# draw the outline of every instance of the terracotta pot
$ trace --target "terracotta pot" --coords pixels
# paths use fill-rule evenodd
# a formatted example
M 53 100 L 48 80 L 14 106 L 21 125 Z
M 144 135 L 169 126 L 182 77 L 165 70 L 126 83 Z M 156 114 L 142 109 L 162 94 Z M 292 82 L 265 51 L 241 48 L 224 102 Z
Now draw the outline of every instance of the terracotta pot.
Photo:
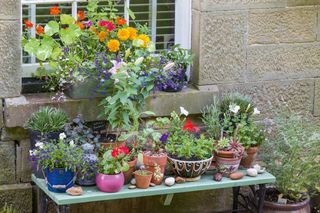
M 98 189 L 103 192 L 114 193 L 120 191 L 122 187 L 124 184 L 124 176 L 122 172 L 121 173 L 114 175 L 107 175 L 99 173 L 97 173 L 96 178 L 96 184 Z
M 228 151 L 220 150 L 216 152 L 216 156 L 224 158 L 234 158 L 235 152 L 233 151 Z
M 125 172 L 124 171 L 125 180 L 125 184 L 128 184 L 132 178 L 133 172 L 135 171 L 135 167 L 137 162 L 137 158 L 132 161 L 128 162 L 129 168 L 129 170 Z
M 137 173 L 139 172 L 134 173 L 137 188 L 145 189 L 149 188 L 151 182 L 152 176 L 153 178 L 153 173 L 149 171 L 145 170 L 146 174 L 147 173 L 149 174 L 144 175 Z
M 263 212 L 266 213 L 305 213 L 309 213 L 311 212 L 310 203 L 310 198 L 307 198 L 306 200 L 299 203 L 293 204 L 280 204 L 272 202 L 266 201 L 265 200 L 264 205 Z
M 237 171 L 239 167 L 241 159 L 241 157 L 237 158 L 225 158 L 217 156 L 216 158 L 219 171 L 223 176 L 228 177 L 229 177 L 229 175 Z
M 163 179 L 166 166 L 167 162 L 167 154 L 164 154 L 160 156 L 146 155 L 144 152 L 143 154 L 143 162 L 146 170 L 147 170 L 153 173 L 152 179 L 151 182 L 157 185 L 159 185 L 161 184 Z M 155 174 L 155 172 L 158 166 L 160 167 L 160 177 Z
M 107 149 L 111 148 L 113 149 L 121 146 L 125 144 L 126 143 L 122 141 L 118 141 L 116 142 L 101 142 L 100 144 L 102 148 Z
M 250 148 L 246 149 L 247 156 L 242 158 L 240 165 L 246 168 L 251 168 L 253 164 L 256 159 L 258 153 L 259 147 L 248 147 Z

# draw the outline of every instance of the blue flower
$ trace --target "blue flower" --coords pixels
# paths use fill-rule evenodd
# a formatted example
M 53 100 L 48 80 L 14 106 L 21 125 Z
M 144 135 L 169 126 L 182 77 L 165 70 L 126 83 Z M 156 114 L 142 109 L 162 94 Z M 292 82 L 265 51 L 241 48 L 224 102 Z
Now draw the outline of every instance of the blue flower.
M 164 143 L 168 140 L 169 135 L 170 134 L 166 133 L 162 135 L 160 139 L 160 141 Z

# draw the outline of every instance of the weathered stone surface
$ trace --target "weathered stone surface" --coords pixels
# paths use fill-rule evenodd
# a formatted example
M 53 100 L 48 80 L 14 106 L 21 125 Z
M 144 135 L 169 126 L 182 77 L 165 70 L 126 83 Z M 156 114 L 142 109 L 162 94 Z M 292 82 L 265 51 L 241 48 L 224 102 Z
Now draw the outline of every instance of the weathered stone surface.
M 31 180 L 31 175 L 32 171 L 31 164 L 29 160 L 30 140 L 27 139 L 27 140 L 20 141 L 19 147 L 18 145 L 16 148 L 16 177 L 17 181 L 22 182 L 30 182 Z
M 30 213 L 32 212 L 32 188 L 30 184 L 14 184 L 10 185 L 4 185 L 0 186 L 0 206 L 4 206 L 5 203 L 12 206 L 17 212 Z
M 12 141 L 8 141 L 10 142 L 0 142 L 0 163 L 1 161 L 0 168 L 0 185 L 7 184 L 15 183 L 16 182 L 15 177 L 15 170 L 16 166 L 15 165 L 15 143 Z
M 3 116 L 3 102 L 1 98 L 0 100 L 0 136 L 1 134 L 1 129 L 4 125 Z
M 293 110 L 301 112 L 312 112 L 313 108 L 314 96 L 314 79 L 307 79 L 303 80 L 296 80 L 270 81 L 250 83 L 241 84 L 237 84 L 219 85 L 219 91 L 221 91 L 221 95 L 232 92 L 238 92 L 249 95 L 253 98 L 253 100 L 257 107 L 261 112 L 261 117 L 270 116 L 274 116 L 278 111 L 288 107 Z
M 315 41 L 317 36 L 317 8 L 313 7 L 298 7 L 296 8 L 271 9 L 255 10 L 250 10 L 249 15 L 249 43 L 252 44 L 285 43 L 306 42 Z
M 21 0 L 0 0 L 0 19 L 16 19 L 16 20 L 20 19 L 20 14 L 21 14 L 20 10 L 20 6 Z
M 285 7 L 286 5 L 286 0 L 193 0 L 193 9 L 199 10 L 202 11 L 206 11 L 227 10 L 238 10 L 242 9 L 259 8 L 270 8 Z
M 277 45 L 249 46 L 247 55 L 248 61 L 248 69 L 247 78 L 252 81 L 277 79 L 298 78 L 316 77 L 320 76 L 320 43 L 311 43 L 307 44 L 291 44 Z
M 196 47 L 198 44 L 194 43 L 192 48 L 199 51 L 195 52 L 196 56 L 196 61 L 193 72 L 192 80 L 195 84 L 200 85 L 216 84 L 234 82 L 244 82 L 243 73 L 246 68 L 246 20 L 247 16 L 245 12 L 222 12 L 220 13 L 200 13 L 198 19 L 200 20 L 194 20 L 194 23 L 200 26 L 199 32 L 193 31 L 195 35 L 200 33 L 200 38 L 199 47 Z M 194 40 L 192 41 L 196 42 L 198 41 Z
M 298 6 L 313 5 L 320 5 L 320 1 L 318 0 L 287 0 L 287 6 Z
M 4 141 L 20 141 L 29 138 L 29 134 L 27 130 L 21 127 L 18 127 L 14 128 L 4 128 L 2 129 L 1 140 Z
M 316 79 L 315 82 L 315 93 L 314 108 L 314 115 L 316 116 L 320 116 L 320 79 Z
M 6 97 L 10 97 L 19 96 L 21 89 L 21 59 L 20 36 L 20 21 L 8 21 L 4 22 L 0 20 L 0 59 L 1 57 L 0 64 L 0 98 Z M 2 3 L 5 0 L 1 0 Z

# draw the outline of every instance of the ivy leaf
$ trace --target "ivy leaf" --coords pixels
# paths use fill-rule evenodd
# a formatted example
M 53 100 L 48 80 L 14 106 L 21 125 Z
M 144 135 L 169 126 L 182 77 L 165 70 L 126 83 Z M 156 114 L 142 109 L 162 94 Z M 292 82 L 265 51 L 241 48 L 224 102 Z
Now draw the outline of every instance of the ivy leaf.
M 49 58 L 51 54 L 53 49 L 52 46 L 48 45 L 41 45 L 38 49 L 36 55 L 38 59 L 44 61 L 48 58 Z
M 50 36 L 54 35 L 54 34 L 59 32 L 59 24 L 55 21 L 51 21 L 45 26 L 44 30 L 46 35 Z
M 60 17 L 61 24 L 72 24 L 76 21 L 75 20 L 72 16 L 66 14 L 62 14 Z
M 36 54 L 38 49 L 40 45 L 39 39 L 38 41 L 36 38 L 32 38 L 25 44 L 24 49 L 25 51 L 32 55 L 35 55 Z

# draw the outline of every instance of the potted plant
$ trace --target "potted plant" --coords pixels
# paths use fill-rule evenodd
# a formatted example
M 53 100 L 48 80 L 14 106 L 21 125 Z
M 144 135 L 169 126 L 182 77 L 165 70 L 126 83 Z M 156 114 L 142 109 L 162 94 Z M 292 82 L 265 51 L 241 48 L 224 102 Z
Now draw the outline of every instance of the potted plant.
M 168 136 L 165 148 L 168 154 L 168 160 L 175 174 L 182 177 L 186 178 L 190 181 L 194 181 L 200 179 L 201 175 L 207 171 L 211 164 L 212 160 L 212 153 L 214 149 L 212 139 L 207 139 L 204 135 L 200 134 L 200 129 L 196 126 L 189 120 L 186 119 L 186 117 L 180 118 L 182 116 L 187 116 L 188 112 L 181 106 L 181 112 L 179 116 L 175 111 L 171 113 L 170 123 L 168 131 Z
M 304 115 L 290 111 L 285 111 L 270 122 L 265 122 L 272 125 L 268 125 L 268 140 L 263 145 L 262 159 L 265 164 L 268 171 L 276 177 L 276 182 L 274 187 L 268 188 L 266 193 L 264 205 L 264 212 L 268 213 L 273 212 L 277 212 L 282 213 L 289 212 L 310 213 L 310 196 L 313 196 L 312 192 L 319 191 L 320 187 L 320 162 L 319 160 L 320 152 L 319 148 L 320 144 L 319 131 L 320 131 L 318 123 L 313 117 L 305 114 Z
M 26 122 L 24 126 L 29 130 L 31 146 L 32 150 L 35 146 L 36 142 L 40 140 L 42 138 L 48 141 L 52 140 L 56 140 L 59 138 L 59 134 L 64 131 L 64 126 L 69 120 L 69 119 L 65 112 L 64 112 L 59 109 L 52 107 L 46 106 L 48 107 L 41 107 L 38 111 L 33 113 L 29 119 Z
M 117 148 L 107 150 L 103 155 L 99 163 L 99 171 L 96 176 L 96 181 L 97 187 L 100 191 L 105 192 L 114 193 L 120 191 L 123 185 L 125 180 L 123 172 L 128 170 L 129 168 L 127 161 L 128 160 L 129 150 L 127 146 L 122 146 Z
M 43 168 L 45 172 L 45 176 L 48 186 L 48 190 L 54 192 L 65 192 L 69 188 L 73 186 L 75 179 L 75 173 L 79 167 L 80 163 L 81 163 L 83 151 L 72 142 L 69 143 L 65 141 L 66 137 L 64 133 L 61 133 L 58 143 L 42 142 L 38 142 L 37 147 L 39 148 L 36 150 L 32 150 L 31 154 L 36 157 L 38 162 L 38 166 Z
M 134 174 L 136 181 L 136 185 L 138 188 L 145 189 L 149 188 L 151 182 L 152 176 L 153 178 L 153 173 L 147 170 L 138 170 L 134 172 Z
M 177 92 L 182 90 L 184 86 L 186 86 L 188 80 L 186 74 L 188 66 L 192 65 L 193 56 L 190 50 L 185 49 L 181 48 L 179 44 L 172 46 L 171 50 L 167 51 L 165 50 L 160 53 L 161 55 L 160 65 L 162 68 L 162 72 L 157 78 L 156 83 L 157 87 L 160 91 L 171 92 Z
M 128 184 L 132 178 L 133 175 L 136 168 L 137 161 L 138 157 L 138 153 L 140 149 L 137 142 L 128 140 L 126 143 L 126 145 L 129 149 L 128 164 L 129 168 L 128 170 L 124 172 L 125 180 L 125 184 Z

